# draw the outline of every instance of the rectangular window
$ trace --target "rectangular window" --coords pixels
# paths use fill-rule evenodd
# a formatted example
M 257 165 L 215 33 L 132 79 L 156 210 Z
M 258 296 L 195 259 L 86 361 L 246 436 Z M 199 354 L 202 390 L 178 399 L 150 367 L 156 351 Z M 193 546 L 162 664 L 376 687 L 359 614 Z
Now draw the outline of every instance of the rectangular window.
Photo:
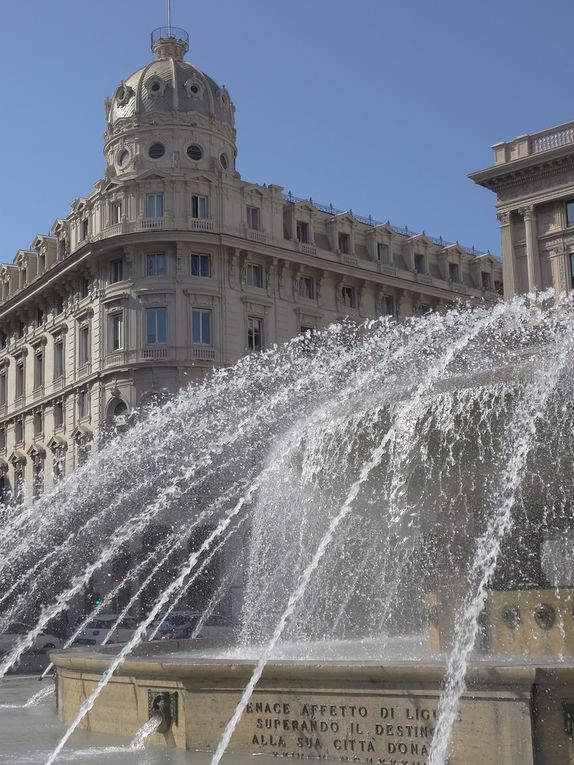
M 37 351 L 34 356 L 34 388 L 37 389 L 43 386 L 44 382 L 44 356 L 42 351 Z
M 120 350 L 124 348 L 124 318 L 122 313 L 118 313 L 111 316 L 111 349 L 114 351 Z
M 84 298 L 88 297 L 89 293 L 89 289 L 90 283 L 88 279 L 84 277 L 83 277 L 80 282 L 80 298 Z
M 53 414 L 54 420 L 54 427 L 57 428 L 62 427 L 64 423 L 64 407 L 63 402 L 56 402 L 54 405 L 54 410 Z
M 377 243 L 377 258 L 378 262 L 385 264 L 390 264 L 390 248 L 388 244 L 381 243 Z
M 117 224 L 121 222 L 122 208 L 121 202 L 112 202 L 110 206 L 110 218 L 111 224 Z
M 355 288 L 344 284 L 341 288 L 341 299 L 344 306 L 352 308 L 355 308 L 356 304 L 356 299 Z
M 246 211 L 247 222 L 247 226 L 249 229 L 257 231 L 261 229 L 260 210 L 258 207 L 247 206 Z
M 63 376 L 64 372 L 64 347 L 62 339 L 57 339 L 54 344 L 54 379 L 57 379 Z
M 38 411 L 34 412 L 33 419 L 33 428 L 35 437 L 43 433 L 43 415 L 42 411 L 38 410 Z
M 167 326 L 166 319 L 166 308 L 157 308 L 153 309 L 147 309 L 146 314 L 147 338 L 147 344 L 165 344 L 167 341 L 167 334 L 166 330 Z
M 314 281 L 313 277 L 307 276 L 300 276 L 297 281 L 297 294 L 301 297 L 313 300 L 315 296 L 315 288 Z
M 503 282 L 501 281 L 495 280 L 494 283 L 494 288 L 497 293 L 502 296 L 504 293 L 503 286 Z M 574 280 L 573 282 L 573 287 L 574 285 Z
M 208 199 L 206 196 L 196 195 L 192 195 L 192 217 L 200 219 L 208 219 Z
M 341 253 L 346 254 L 350 254 L 350 235 L 346 233 L 339 233 L 338 238 L 338 248 Z
M 23 420 L 19 417 L 15 422 L 15 439 L 16 443 L 23 443 Z
M 87 218 L 82 221 L 82 240 L 86 240 L 88 238 L 89 232 L 89 221 Z
M 146 265 L 146 276 L 166 276 L 166 260 L 165 253 L 155 253 L 153 254 L 147 254 Z
M 250 351 L 260 351 L 263 347 L 263 319 L 249 316 L 248 318 L 247 341 L 247 346 Z
M 79 341 L 78 362 L 80 366 L 86 364 L 90 359 L 90 347 L 89 326 L 82 326 L 79 331 Z
M 459 265 L 455 263 L 448 263 L 449 280 L 453 282 L 459 282 L 460 278 Z
M 481 279 L 482 289 L 486 291 L 492 291 L 492 286 L 491 273 L 482 271 L 481 274 Z
M 148 218 L 162 218 L 164 215 L 164 197 L 163 193 L 156 193 L 154 194 L 148 194 L 146 200 L 146 209 Z
M 0 405 L 5 405 L 7 400 L 7 378 L 6 373 L 4 370 L 0 375 Z
M 207 278 L 211 276 L 211 259 L 210 255 L 192 254 L 191 257 L 191 276 Z
M 211 345 L 211 310 L 192 309 L 192 342 L 196 344 L 204 344 Z
M 296 235 L 299 242 L 304 243 L 309 243 L 309 224 L 306 222 L 297 219 L 296 224 Z
M 420 253 L 414 253 L 414 269 L 416 273 L 423 274 L 426 272 L 425 263 L 425 258 L 424 254 Z
M 571 286 L 574 290 L 574 253 L 570 253 L 570 259 L 571 279 Z
M 6 428 L 3 424 L 1 427 L 0 425 L 0 450 L 5 452 L 6 448 Z M 1 497 L 0 501 L 2 501 Z
M 42 324 L 44 320 L 45 315 L 43 310 L 39 307 L 36 312 L 36 327 L 40 327 Z
M 123 261 L 120 257 L 120 259 L 116 259 L 110 262 L 110 283 L 115 283 L 119 282 L 123 280 Z
M 386 295 L 382 297 L 382 312 L 384 316 L 395 316 L 395 302 L 393 296 L 386 296 Z
M 566 214 L 567 226 L 571 226 L 574 225 L 574 200 L 566 202 Z
M 16 366 L 16 378 L 15 382 L 16 396 L 18 398 L 24 395 L 24 361 L 19 361 Z
M 78 405 L 78 412 L 80 418 L 88 417 L 90 413 L 90 398 L 88 390 L 83 390 L 79 392 Z
M 64 298 L 60 295 L 59 294 L 56 298 L 56 302 L 55 309 L 57 315 L 59 315 L 63 312 L 64 308 Z
M 247 285 L 254 287 L 263 288 L 264 284 L 264 278 L 263 269 L 262 265 L 253 263 L 246 263 L 246 281 Z

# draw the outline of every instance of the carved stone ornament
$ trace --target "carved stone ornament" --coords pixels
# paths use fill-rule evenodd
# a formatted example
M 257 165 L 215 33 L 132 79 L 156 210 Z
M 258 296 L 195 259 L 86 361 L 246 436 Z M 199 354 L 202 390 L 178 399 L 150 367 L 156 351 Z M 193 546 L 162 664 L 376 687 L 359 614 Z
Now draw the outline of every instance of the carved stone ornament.
M 534 617 L 537 624 L 542 630 L 550 630 L 556 622 L 556 612 L 554 607 L 549 604 L 543 603 L 536 606 L 534 610 Z
M 184 87 L 188 96 L 192 99 L 196 100 L 200 100 L 203 98 L 204 90 L 204 86 L 201 79 L 195 74 L 184 83 Z
M 506 211 L 508 212 L 498 212 L 497 214 L 497 218 L 501 226 L 502 225 L 509 225 L 510 223 L 510 212 Z

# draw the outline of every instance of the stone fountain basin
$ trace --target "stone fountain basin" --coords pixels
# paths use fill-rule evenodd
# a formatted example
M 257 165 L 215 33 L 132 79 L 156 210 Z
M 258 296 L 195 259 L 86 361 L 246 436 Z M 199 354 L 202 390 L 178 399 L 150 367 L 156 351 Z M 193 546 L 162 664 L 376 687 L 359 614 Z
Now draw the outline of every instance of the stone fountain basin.
M 345 661 L 270 661 L 231 740 L 228 751 L 299 759 L 304 758 L 377 763 L 381 765 L 426 765 L 437 714 L 437 706 L 444 675 L 444 662 L 437 660 L 383 663 L 351 658 Z M 574 663 L 516 663 L 475 662 L 470 668 L 453 737 L 452 765 L 568 765 L 574 762 Z M 150 716 L 152 700 L 162 693 L 171 707 L 171 722 L 166 732 L 155 734 L 151 741 L 193 750 L 213 751 L 253 670 L 254 661 L 231 658 L 206 658 L 200 654 L 205 641 L 181 640 L 142 644 L 119 668 L 83 721 L 83 728 L 131 737 Z M 55 665 L 58 714 L 69 725 L 120 647 L 116 646 L 75 648 L 50 654 Z

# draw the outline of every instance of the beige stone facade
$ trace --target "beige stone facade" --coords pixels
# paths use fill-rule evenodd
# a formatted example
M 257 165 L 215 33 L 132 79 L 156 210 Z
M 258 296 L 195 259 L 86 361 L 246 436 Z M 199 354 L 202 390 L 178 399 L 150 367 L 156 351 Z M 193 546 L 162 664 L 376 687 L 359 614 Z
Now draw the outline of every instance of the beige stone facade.
M 553 287 L 559 294 L 570 291 L 574 285 L 574 121 L 533 135 L 524 135 L 508 142 L 499 143 L 493 146 L 494 166 L 469 175 L 475 182 L 495 192 L 497 196 L 497 215 L 500 225 L 505 297 Z
M 228 92 L 183 58 L 187 48 L 186 34 L 173 29 L 152 37 L 155 59 L 122 82 L 106 105 L 105 176 L 86 197 L 73 201 L 68 217 L 57 220 L 48 235 L 36 236 L 29 250 L 19 250 L 13 262 L 0 268 L 0 469 L 4 497 L 28 502 L 85 459 L 105 424 L 119 421 L 149 397 L 174 391 L 219 366 L 232 364 L 243 355 L 284 341 L 305 330 L 319 328 L 347 316 L 357 321 L 387 313 L 399 318 L 445 308 L 457 301 L 496 301 L 502 288 L 501 266 L 489 253 L 479 254 L 465 248 L 286 195 L 281 186 L 246 183 L 235 169 L 236 147 L 234 108 Z

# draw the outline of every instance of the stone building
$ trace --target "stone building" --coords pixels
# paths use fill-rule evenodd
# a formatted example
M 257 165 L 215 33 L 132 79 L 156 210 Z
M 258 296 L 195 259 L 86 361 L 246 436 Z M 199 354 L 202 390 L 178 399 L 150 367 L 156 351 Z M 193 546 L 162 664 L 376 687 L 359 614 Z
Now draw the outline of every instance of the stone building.
M 231 364 L 244 355 L 347 316 L 357 321 L 384 313 L 400 318 L 443 308 L 457 301 L 496 301 L 501 288 L 501 266 L 489 253 L 479 254 L 464 247 L 284 194 L 281 186 L 248 183 L 236 171 L 235 109 L 228 92 L 184 58 L 189 44 L 186 32 L 171 28 L 156 30 L 151 38 L 155 59 L 122 81 L 106 105 L 105 176 L 86 197 L 74 200 L 69 216 L 56 220 L 48 235 L 39 235 L 0 270 L 0 477 L 5 497 L 27 502 L 88 457 L 98 431 L 112 421 L 118 422 L 149 397 L 172 392 L 215 367 Z
M 478 184 L 495 192 L 497 196 L 497 215 L 500 225 L 505 297 L 552 287 L 559 293 L 570 291 L 574 286 L 574 121 L 530 135 L 523 135 L 507 142 L 493 145 L 494 163 L 493 167 L 470 174 L 470 178 Z

